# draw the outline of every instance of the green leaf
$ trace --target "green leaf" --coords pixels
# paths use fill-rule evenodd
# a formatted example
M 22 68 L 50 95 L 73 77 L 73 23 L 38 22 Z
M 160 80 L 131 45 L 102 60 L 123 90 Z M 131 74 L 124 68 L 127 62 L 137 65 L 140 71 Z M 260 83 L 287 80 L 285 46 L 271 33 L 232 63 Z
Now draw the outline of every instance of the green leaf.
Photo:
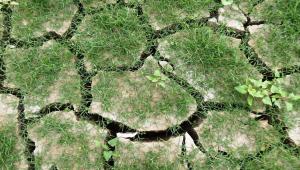
M 266 90 L 262 90 L 262 94 L 265 96 L 269 95 L 269 92 Z
M 280 101 L 276 100 L 274 102 L 275 106 L 278 106 L 276 107 L 281 108 L 281 105 Z
M 253 92 L 253 97 L 261 98 L 264 97 L 263 92 L 262 91 L 258 91 L 254 93 Z
M 265 89 L 272 83 L 268 81 L 264 81 L 265 82 L 262 82 L 261 86 L 263 86 L 261 87 Z
M 109 145 L 113 147 L 117 145 L 118 140 L 119 139 L 115 138 L 108 141 L 108 143 Z
M 153 76 L 146 76 L 146 78 L 150 80 L 150 81 L 156 83 L 154 82 L 158 82 L 159 79 L 157 77 Z
M 272 85 L 271 88 L 271 92 L 274 93 L 279 93 L 280 90 L 279 87 L 278 87 L 274 85 Z
M 249 79 L 250 82 L 256 87 L 261 87 L 263 83 L 261 82 L 263 81 L 259 80 Z
M 102 146 L 104 150 L 109 150 L 109 147 L 105 144 L 102 145 Z
M 97 140 L 94 141 L 96 147 L 97 147 L 101 146 L 101 142 Z
M 294 93 L 290 93 L 292 94 L 289 94 L 289 99 L 295 101 L 300 100 L 300 95 L 295 95 Z
M 279 93 L 282 97 L 287 97 L 288 93 L 280 88 Z
M 105 160 L 105 161 L 109 161 L 113 154 L 113 152 L 111 151 L 105 151 L 103 152 L 103 156 Z
M 161 78 L 162 81 L 164 81 L 168 79 L 167 77 L 162 75 Z
M 233 4 L 233 0 L 221 0 L 221 1 L 224 6 Z
M 242 94 L 246 94 L 247 92 L 247 88 L 249 88 L 245 85 L 239 85 L 241 86 L 236 86 L 235 89 L 236 90 L 240 93 Z
M 247 99 L 248 105 L 251 106 L 253 105 L 253 97 L 252 96 L 248 96 Z
M 249 89 L 248 87 L 248 91 L 251 96 L 254 96 L 256 94 L 256 90 L 252 88 Z
M 276 70 L 275 73 L 275 77 L 278 78 L 280 77 L 280 74 L 278 70 Z
M 155 76 L 160 77 L 161 75 L 161 74 L 160 70 L 155 70 L 154 75 Z
M 267 96 L 263 98 L 262 101 L 264 104 L 272 106 L 272 102 L 269 96 Z
M 159 82 L 158 84 L 162 87 L 165 88 L 166 86 L 167 85 L 163 82 Z
M 292 111 L 293 109 L 293 104 L 288 102 L 285 102 L 285 103 L 287 110 L 288 111 Z

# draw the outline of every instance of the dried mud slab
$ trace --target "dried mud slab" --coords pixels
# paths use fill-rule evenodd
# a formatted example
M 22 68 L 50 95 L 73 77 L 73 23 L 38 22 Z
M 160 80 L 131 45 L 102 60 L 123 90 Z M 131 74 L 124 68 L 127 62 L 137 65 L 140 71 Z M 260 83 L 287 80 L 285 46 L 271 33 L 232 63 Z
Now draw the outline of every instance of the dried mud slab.
M 167 0 L 163 1 L 146 1 L 144 5 L 143 5 L 145 13 L 145 14 L 149 19 L 149 21 L 152 27 L 156 30 L 158 30 L 170 25 L 174 23 L 182 22 L 189 19 L 198 19 L 204 17 L 208 17 L 209 15 L 209 9 L 213 7 L 215 5 L 212 0 L 211 2 L 210 0 L 203 2 L 198 1 L 194 0 L 188 1 L 178 1 Z
M 41 2 L 39 1 L 25 0 L 13 9 L 12 20 L 13 27 L 12 32 L 13 36 L 18 37 L 22 37 L 22 39 L 35 37 L 40 36 L 47 32 L 52 31 L 62 34 L 66 31 L 69 26 L 71 22 L 72 17 L 76 11 L 76 7 L 72 0 L 57 0 L 45 1 Z
M 55 102 L 59 102 L 66 103 L 70 102 L 79 105 L 80 99 L 80 79 L 75 68 L 75 58 L 66 48 L 52 41 L 50 41 L 39 47 L 20 50 L 21 49 L 8 49 L 4 55 L 4 59 L 7 66 L 7 80 L 4 82 L 15 87 L 19 87 L 26 93 L 25 98 L 26 112 L 35 112 L 37 111 L 46 105 Z
M 157 62 L 151 57 L 149 57 L 142 68 L 135 72 L 113 73 L 99 73 L 99 75 L 94 78 L 92 92 L 94 97 L 91 108 L 91 113 L 97 113 L 117 121 L 122 122 L 140 130 L 163 130 L 184 120 L 188 116 L 194 112 L 196 108 L 194 100 L 188 93 L 183 90 L 172 80 L 167 80 L 165 88 L 157 84 L 150 81 L 145 77 L 152 75 L 155 71 L 159 69 Z
M 145 48 L 146 44 L 146 36 L 144 30 L 145 24 L 140 22 L 135 10 L 130 8 L 115 6 L 116 7 L 106 8 L 100 12 L 93 15 L 88 15 L 84 18 L 83 23 L 79 26 L 79 30 L 73 39 L 81 50 L 83 50 L 87 61 L 91 62 L 93 66 L 102 68 L 103 67 L 110 67 L 122 65 L 132 65 L 139 60 L 139 57 Z
M 162 56 L 167 57 L 175 66 L 175 74 L 187 81 L 204 95 L 206 100 L 221 101 L 231 102 L 238 101 L 243 101 L 238 93 L 234 89 L 234 87 L 241 83 L 245 82 L 247 78 L 260 77 L 259 73 L 254 68 L 249 65 L 247 60 L 243 54 L 239 51 L 239 40 L 231 38 L 229 38 L 214 32 L 209 28 L 205 27 L 201 28 L 191 28 L 177 33 L 161 41 L 159 49 Z
M 24 143 L 20 137 L 18 135 L 17 126 L 18 128 L 17 122 L 17 118 L 18 112 L 17 107 L 18 99 L 12 95 L 8 95 L 0 94 L 0 150 L 0 169 L 18 169 L 23 170 L 27 169 L 27 165 L 24 156 L 23 152 L 25 147 L 24 148 Z
M 247 20 L 247 19 L 237 5 L 233 5 L 231 6 L 226 6 L 222 8 L 220 8 L 218 12 L 219 12 L 218 23 L 220 24 L 224 24 L 229 27 L 233 28 L 237 30 L 244 31 L 244 29 L 243 22 L 244 24 Z
M 116 158 L 116 164 L 115 168 L 118 169 L 129 169 L 127 168 L 136 169 L 141 169 L 146 168 L 153 169 L 171 169 L 182 170 L 187 168 L 181 164 L 182 159 L 181 156 L 181 149 L 182 137 L 177 137 L 171 139 L 167 141 L 147 142 L 132 142 L 128 140 L 124 139 L 119 139 L 119 143 L 116 149 L 117 149 L 116 154 L 118 155 Z
M 30 137 L 34 142 L 35 140 L 36 147 L 34 154 L 36 158 L 36 167 L 42 169 L 48 169 L 54 165 L 60 169 L 96 169 L 103 166 L 102 147 L 97 144 L 100 143 L 104 143 L 104 141 L 106 134 L 105 130 L 103 130 L 89 123 L 85 122 L 81 122 L 77 121 L 74 112 L 55 112 L 45 117 L 38 123 L 31 125 L 29 129 Z
M 255 49 L 261 59 L 269 66 L 274 70 L 279 69 L 285 67 L 289 67 L 300 64 L 300 60 L 298 56 L 297 57 L 297 53 L 300 48 L 300 47 L 299 43 L 295 42 L 296 43 L 290 43 L 285 45 L 280 43 L 280 44 L 276 44 L 276 42 L 271 42 L 274 37 L 276 34 L 280 34 L 280 30 L 276 26 L 272 25 L 260 25 L 256 26 L 252 26 L 248 27 L 249 31 L 251 34 L 251 38 L 249 42 L 249 45 Z M 282 48 L 285 55 L 281 54 L 276 54 L 275 48 Z M 284 46 L 279 47 L 277 46 L 281 44 Z

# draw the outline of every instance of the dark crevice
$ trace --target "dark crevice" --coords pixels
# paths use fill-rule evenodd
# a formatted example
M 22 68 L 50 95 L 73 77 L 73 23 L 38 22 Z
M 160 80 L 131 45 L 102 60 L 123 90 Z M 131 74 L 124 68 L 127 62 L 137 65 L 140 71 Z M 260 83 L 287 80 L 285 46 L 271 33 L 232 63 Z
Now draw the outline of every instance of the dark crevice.
M 88 72 L 84 62 L 84 55 L 80 49 L 72 43 L 70 42 L 63 42 L 63 44 L 66 44 L 71 52 L 75 55 L 75 62 L 77 73 L 79 74 L 80 78 L 80 88 L 81 98 L 81 102 L 79 110 L 79 113 L 83 114 L 88 113 L 89 108 L 92 102 L 92 98 L 93 98 L 91 91 L 92 85 L 92 79 L 94 75 L 95 74 Z
M 288 127 L 285 123 L 284 120 L 281 119 L 279 115 L 280 113 L 278 108 L 274 107 L 268 107 L 266 111 L 263 113 L 253 113 L 259 116 L 254 119 L 257 120 L 267 120 L 269 124 L 275 128 L 281 135 L 281 142 L 285 148 L 292 151 L 292 152 L 295 156 L 299 156 L 300 154 L 300 148 L 289 136 L 288 131 Z
M 57 40 L 61 39 L 61 35 L 53 31 L 49 31 L 51 32 L 48 32 L 39 37 L 30 38 L 30 39 L 25 41 L 23 40 L 12 38 L 10 38 L 8 43 L 11 45 L 15 46 L 17 48 L 24 48 L 37 47 L 41 46 L 46 42 L 50 41 L 51 40 Z
M 186 142 L 186 138 L 184 134 L 183 137 L 181 148 L 181 156 L 184 160 L 184 162 L 187 166 L 187 169 L 189 170 L 193 170 L 192 164 L 189 162 L 187 155 Z
M 166 27 L 160 30 L 155 31 L 154 35 L 151 35 L 155 38 L 163 38 L 171 35 L 177 33 L 177 32 L 185 29 L 185 28 L 197 26 L 205 26 L 209 27 L 216 32 L 220 32 L 220 33 L 225 35 L 231 37 L 235 38 L 240 39 L 245 35 L 245 31 L 243 31 L 225 26 L 224 25 L 220 25 L 217 23 L 209 22 L 209 19 L 211 19 L 211 17 L 203 17 L 205 18 L 197 19 L 192 19 L 188 20 L 183 23 L 176 23 Z
M 221 111 L 237 109 L 248 111 L 250 112 L 251 110 L 248 106 L 248 105 L 240 103 L 227 103 L 223 102 L 223 103 L 218 102 L 214 102 L 206 101 L 207 102 L 203 102 L 201 106 L 204 109 L 208 111 Z
M 278 70 L 278 71 L 280 75 L 280 77 L 282 77 L 296 73 L 300 73 L 300 65 L 294 65 L 294 66 L 282 68 Z M 269 79 L 273 79 L 276 77 L 273 77 Z
M 33 114 L 38 116 L 32 118 L 28 118 L 26 119 L 26 123 L 32 123 L 36 122 L 40 119 L 49 114 L 53 112 L 59 111 L 63 111 L 67 109 L 70 110 L 75 111 L 74 108 L 74 106 L 70 103 L 52 103 L 44 107 L 39 111 Z
M 3 15 L 4 15 L 3 19 L 4 31 L 3 29 L 2 41 L 6 43 L 4 44 L 7 45 L 7 42 L 11 36 L 12 22 L 11 24 L 12 10 L 8 5 L 4 5 L 1 10 Z
M 128 71 L 133 72 L 137 71 L 141 68 L 142 68 L 147 58 L 152 55 L 155 55 L 158 46 L 156 42 L 149 42 L 151 43 L 149 47 L 144 51 L 142 53 L 139 58 L 139 59 L 136 63 L 131 66 L 126 65 L 122 66 L 118 66 L 102 67 L 98 67 L 97 69 L 98 71 L 111 72 L 124 72 Z
M 85 14 L 85 10 L 82 3 L 81 4 L 79 0 L 74 0 L 74 2 L 78 7 L 78 9 L 76 13 L 73 17 L 71 23 L 71 24 L 67 31 L 62 35 L 63 39 L 71 39 L 74 35 L 78 29 L 78 27 L 81 23 L 84 18 Z
M 292 151 L 294 155 L 298 156 L 296 157 L 300 156 L 300 148 L 289 136 L 288 130 L 288 126 L 285 124 L 284 120 L 281 119 L 279 115 L 280 113 L 278 108 L 276 107 L 268 107 L 266 111 L 266 114 L 269 116 L 268 123 L 274 127 L 281 135 L 281 141 L 284 145 L 284 147 Z
M 0 89 L 3 85 L 4 81 L 6 78 L 6 73 L 5 75 L 6 69 L 5 63 L 4 61 L 4 57 L 1 51 L 2 51 L 1 46 L 0 48 Z
M 134 132 L 138 131 L 122 123 L 106 118 L 98 114 L 94 113 L 89 113 L 81 114 L 80 112 L 76 112 L 75 114 L 80 121 L 80 119 L 82 120 L 89 121 L 99 126 L 100 127 L 108 129 L 112 132 L 117 133 L 124 133 L 130 132 Z
M 28 169 L 30 170 L 34 170 L 35 168 L 35 162 L 34 164 L 35 157 L 33 151 L 34 153 L 35 147 L 35 143 L 29 138 L 26 121 L 24 110 L 25 110 L 24 105 L 24 97 L 20 89 L 9 88 L 1 86 L 0 89 L 0 94 L 9 94 L 17 97 L 19 100 L 17 108 L 18 112 L 17 120 L 18 124 L 18 135 L 21 137 L 25 144 L 25 149 L 24 153 L 28 164 Z
M 256 159 L 260 159 L 265 155 L 271 151 L 272 151 L 273 147 L 271 146 L 269 147 L 264 150 L 262 150 L 256 153 L 255 155 L 251 154 L 250 154 L 243 159 L 239 160 L 240 163 L 239 163 L 241 167 L 239 168 L 242 170 L 247 169 L 246 167 L 247 163 L 252 161 Z
M 242 42 L 240 46 L 241 51 L 243 51 L 243 52 L 248 60 L 248 61 L 251 65 L 257 69 L 257 71 L 263 75 L 263 81 L 269 80 L 273 80 L 272 79 L 275 75 L 270 67 L 262 61 L 263 60 L 259 58 L 257 53 L 255 51 L 249 44 L 250 37 L 247 33 L 242 39 Z
M 187 129 L 187 133 L 190 135 L 194 142 L 194 143 L 198 148 L 201 152 L 206 154 L 207 152 L 204 147 L 201 143 L 199 137 L 199 136 L 195 130 L 194 131 L 193 127 L 189 127 L 191 128 Z
M 58 170 L 57 166 L 56 165 L 52 165 L 49 169 L 50 170 Z
M 204 98 L 200 92 L 192 86 L 184 79 L 180 78 L 173 73 L 168 71 L 165 69 L 160 65 L 160 67 L 162 71 L 162 73 L 168 77 L 170 79 L 174 81 L 193 97 L 196 101 L 197 105 L 198 104 L 202 102 Z

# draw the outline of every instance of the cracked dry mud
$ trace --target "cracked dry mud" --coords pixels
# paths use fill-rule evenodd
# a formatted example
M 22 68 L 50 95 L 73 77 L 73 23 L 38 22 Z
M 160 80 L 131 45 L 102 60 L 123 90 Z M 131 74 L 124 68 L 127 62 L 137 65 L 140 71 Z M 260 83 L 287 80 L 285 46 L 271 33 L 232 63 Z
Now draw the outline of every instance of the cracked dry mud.
M 223 7 L 218 0 L 206 10 L 202 9 L 192 15 L 188 12 L 177 10 L 172 17 L 175 21 L 161 22 L 159 13 L 149 14 L 152 9 L 150 5 L 134 1 L 82 2 L 78 0 L 68 0 L 68 5 L 58 9 L 55 15 L 48 13 L 51 20 L 37 20 L 35 24 L 30 18 L 24 18 L 21 7 L 11 8 L 5 5 L 1 8 L 0 49 L 0 132 L 10 134 L 6 137 L 14 139 L 13 153 L 17 155 L 13 165 L 5 165 L 6 161 L 0 163 L 4 168 L 29 169 L 156 169 L 145 162 L 154 162 L 157 169 L 221 169 L 226 163 L 230 166 L 225 168 L 245 169 L 256 160 L 268 159 L 290 153 L 296 159 L 294 165 L 283 159 L 272 164 L 291 169 L 299 169 L 299 125 L 286 124 L 277 108 L 249 108 L 242 97 L 234 91 L 234 86 L 245 81 L 248 77 L 266 80 L 274 80 L 276 69 L 284 79 L 288 88 L 299 90 L 298 80 L 300 71 L 299 58 L 295 58 L 287 64 L 278 64 L 269 57 L 267 51 L 260 51 L 258 46 L 266 42 L 263 38 L 267 36 L 269 27 L 277 27 L 253 16 L 252 11 L 247 11 L 243 4 Z M 115 137 L 119 137 L 119 145 L 108 148 L 116 153 L 109 161 L 105 161 L 102 155 L 103 149 L 96 145 L 95 140 L 104 143 Z M 169 78 L 165 89 L 151 83 L 146 77 L 158 69 Z M 206 51 L 215 51 L 212 61 L 193 61 L 188 54 L 190 46 L 200 49 L 197 54 L 207 57 Z M 123 27 L 131 33 L 123 33 L 119 27 L 110 28 L 109 21 L 114 21 L 117 26 Z M 299 109 L 286 115 L 299 120 Z M 132 50 L 119 53 L 123 49 L 112 41 L 124 44 L 124 48 Z M 134 42 L 126 43 L 130 36 L 135 36 Z M 35 72 L 25 72 L 37 69 L 39 74 L 32 76 Z M 210 42 L 215 42 L 216 46 L 205 46 Z M 119 16 L 126 17 L 124 21 L 117 20 Z M 100 26 L 92 24 L 96 22 L 105 23 Z M 253 6 L 262 5 L 263 0 Z M 221 66 L 228 65 L 230 69 Z M 9 127 L 7 132 L 3 127 Z M 93 46 L 94 41 L 99 44 Z M 208 162 L 209 166 L 202 166 Z M 29 28 L 34 24 L 34 29 Z

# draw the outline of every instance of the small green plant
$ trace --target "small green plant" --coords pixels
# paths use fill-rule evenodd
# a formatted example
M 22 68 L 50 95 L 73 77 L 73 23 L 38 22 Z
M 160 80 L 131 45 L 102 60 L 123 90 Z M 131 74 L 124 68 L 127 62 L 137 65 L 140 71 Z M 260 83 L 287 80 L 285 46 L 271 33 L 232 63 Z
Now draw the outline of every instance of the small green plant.
M 11 0 L 0 0 L 0 7 L 1 9 L 3 5 L 7 5 L 14 6 L 18 5 L 18 2 Z
M 166 83 L 165 82 L 168 78 L 168 77 L 164 75 L 159 71 L 161 70 L 155 70 L 153 74 L 154 75 L 146 76 L 148 80 L 149 80 L 153 83 L 155 83 L 159 85 L 164 88 L 166 87 Z
M 160 70 L 155 70 L 153 74 L 154 75 L 146 76 L 146 78 L 152 82 L 157 84 L 164 88 L 166 87 L 165 81 L 168 79 L 165 75 L 162 74 Z
M 222 4 L 225 6 L 233 4 L 233 0 L 221 0 Z
M 300 95 L 296 95 L 293 93 L 289 93 L 282 88 L 281 85 L 282 81 L 277 72 L 276 77 L 276 79 L 272 81 L 264 81 L 260 80 L 248 79 L 246 82 L 246 84 L 235 87 L 235 88 L 239 93 L 243 94 L 248 95 L 247 100 L 248 104 L 252 107 L 254 99 L 256 98 L 260 100 L 266 105 L 272 106 L 274 105 L 278 107 L 279 108 L 283 108 L 284 104 L 286 108 L 289 111 L 293 110 L 293 104 L 292 102 L 300 100 Z
M 116 156 L 116 155 L 112 150 L 111 152 L 110 147 L 115 147 L 117 145 L 118 141 L 118 139 L 116 138 L 114 138 L 110 140 L 106 143 L 108 144 L 104 144 L 102 145 L 103 149 L 104 149 L 103 154 L 103 159 L 104 157 L 105 161 L 110 161 L 108 160 L 112 158 L 112 156 Z M 97 147 L 101 146 L 101 145 L 100 141 L 95 140 L 95 143 L 96 147 Z

